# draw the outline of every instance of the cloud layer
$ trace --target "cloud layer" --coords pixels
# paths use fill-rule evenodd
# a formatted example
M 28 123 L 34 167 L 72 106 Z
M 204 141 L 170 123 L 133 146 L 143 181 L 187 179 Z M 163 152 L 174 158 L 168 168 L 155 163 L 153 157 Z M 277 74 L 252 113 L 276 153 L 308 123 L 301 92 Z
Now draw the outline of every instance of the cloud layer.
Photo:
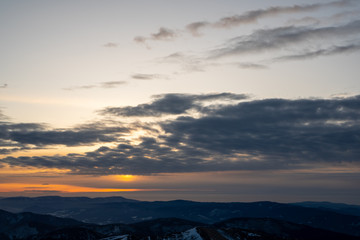
M 65 156 L 4 157 L 0 162 L 16 166 L 52 167 L 71 170 L 71 174 L 93 174 L 97 175 L 116 174 L 151 174 L 160 173 L 247 170 L 290 169 L 308 168 L 345 163 L 358 165 L 360 157 L 360 96 L 344 98 L 324 99 L 301 99 L 297 100 L 279 99 L 249 100 L 243 95 L 224 93 L 214 94 L 191 95 L 185 94 L 168 94 L 158 95 L 153 102 L 137 106 L 113 109 L 104 109 L 102 113 L 125 117 L 134 116 L 153 116 L 186 114 L 170 119 L 156 121 L 150 125 L 158 129 L 153 136 L 147 135 L 140 136 L 136 143 L 121 137 L 121 133 L 129 130 L 125 128 L 113 129 L 80 129 L 76 132 L 62 132 L 50 131 L 44 132 L 43 127 L 36 124 L 13 126 L 11 127 L 22 131 L 15 134 L 2 130 L 2 139 L 16 141 L 23 144 L 33 143 L 40 146 L 45 143 L 63 144 L 70 145 L 101 141 L 105 142 L 110 141 L 117 143 L 116 147 L 102 147 L 94 151 L 81 154 L 69 154 Z M 149 124 L 139 122 L 136 126 L 139 130 L 148 128 Z M 220 104 L 214 101 L 225 100 L 238 100 Z M 113 133 L 120 133 L 116 138 Z M 193 115 L 194 111 L 200 113 Z M 207 101 L 207 105 L 202 104 Z
M 206 21 L 200 21 L 192 22 L 186 25 L 183 30 L 176 31 L 164 27 L 160 28 L 158 32 L 149 35 L 149 37 L 139 36 L 134 39 L 136 42 L 145 44 L 146 40 L 173 40 L 178 37 L 187 32 L 194 36 L 201 36 L 204 29 L 208 28 L 215 29 L 227 29 L 241 26 L 256 23 L 260 20 L 271 17 L 277 17 L 281 15 L 302 14 L 300 19 L 289 19 L 282 24 L 276 27 L 260 27 L 248 34 L 243 33 L 229 40 L 209 48 L 210 50 L 196 54 L 198 56 L 188 56 L 184 53 L 178 52 L 163 58 L 163 62 L 170 62 L 179 64 L 186 71 L 204 71 L 205 66 L 215 66 L 226 57 L 241 58 L 241 62 L 236 64 L 239 68 L 248 69 L 262 69 L 267 68 L 270 64 L 282 61 L 304 60 L 317 57 L 351 53 L 359 50 L 360 40 L 360 20 L 358 16 L 359 1 L 350 0 L 335 1 L 320 3 L 285 6 L 274 6 L 262 9 L 257 9 L 230 16 L 224 17 L 212 22 Z M 322 17 L 325 19 L 319 19 L 315 17 L 303 15 L 315 11 L 329 10 L 336 9 L 336 13 L 329 17 Z M 244 60 L 244 57 L 249 57 L 249 54 L 257 60 Z M 268 54 L 273 54 L 263 58 L 263 53 Z M 354 9 L 350 11 L 345 11 L 351 7 Z

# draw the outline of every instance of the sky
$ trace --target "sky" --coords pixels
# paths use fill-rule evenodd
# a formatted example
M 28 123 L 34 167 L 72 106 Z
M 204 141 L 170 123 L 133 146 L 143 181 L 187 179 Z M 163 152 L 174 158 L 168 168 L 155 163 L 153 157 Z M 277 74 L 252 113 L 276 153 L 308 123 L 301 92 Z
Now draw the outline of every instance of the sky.
M 102 1 L 89 0 L 70 1 L 20 0 L 0 2 L 0 197 L 57 195 L 62 196 L 121 196 L 141 200 L 165 200 L 180 199 L 224 202 L 275 201 L 279 202 L 326 201 L 360 204 L 360 67 L 360 0 L 278 0 L 274 1 L 246 0 L 242 1 L 228 0 L 168 1 L 164 0 Z

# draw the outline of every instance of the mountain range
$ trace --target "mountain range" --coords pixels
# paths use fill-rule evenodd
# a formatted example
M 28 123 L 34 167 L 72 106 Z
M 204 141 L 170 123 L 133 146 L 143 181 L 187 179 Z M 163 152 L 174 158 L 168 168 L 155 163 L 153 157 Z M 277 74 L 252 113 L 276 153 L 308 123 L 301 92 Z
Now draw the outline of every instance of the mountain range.
M 34 198 L 18 197 L 0 199 L 0 233 L 0 239 L 10 240 L 81 239 L 103 239 L 107 240 L 126 239 L 197 239 L 201 240 L 216 239 L 285 239 L 290 240 L 299 239 L 328 239 L 360 239 L 360 217 L 350 213 L 346 214 L 342 213 L 337 204 L 325 203 L 312 204 L 306 203 L 287 204 L 274 202 L 228 203 L 197 202 L 180 200 L 147 202 L 128 199 L 120 197 L 100 198 L 90 198 L 40 197 Z M 349 208 L 341 204 L 346 213 Z M 350 206 L 356 209 L 358 205 Z

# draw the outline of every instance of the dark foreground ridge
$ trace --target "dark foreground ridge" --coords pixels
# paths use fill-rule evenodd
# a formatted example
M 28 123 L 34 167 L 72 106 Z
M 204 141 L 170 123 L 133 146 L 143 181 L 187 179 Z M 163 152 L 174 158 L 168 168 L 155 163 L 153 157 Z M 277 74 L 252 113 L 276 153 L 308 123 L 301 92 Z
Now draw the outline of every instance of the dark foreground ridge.
M 151 220 L 130 224 L 110 224 L 106 225 L 88 224 L 71 219 L 65 219 L 47 215 L 43 215 L 31 213 L 21 213 L 15 214 L 0 210 L 0 239 L 5 240 L 53 240 L 57 239 L 66 240 L 149 240 L 158 239 L 177 240 L 181 239 L 188 240 L 217 240 L 236 239 L 259 240 L 317 240 L 321 239 L 332 240 L 359 240 L 360 237 L 353 236 L 315 228 L 283 221 L 266 218 L 243 218 L 231 219 L 213 224 L 206 224 L 175 218 L 168 218 Z
M 323 208 L 321 202 L 313 207 L 271 202 L 233 203 L 220 203 L 198 202 L 180 200 L 172 201 L 160 201 L 150 202 L 133 200 L 120 197 L 98 198 L 75 197 L 71 198 L 59 197 L 40 197 L 34 198 L 17 197 L 0 199 L 0 208 L 7 211 L 1 211 L 0 222 L 0 239 L 100 239 L 115 235 L 128 239 L 144 239 L 149 236 L 153 239 L 167 237 L 185 239 L 185 235 L 201 234 L 201 239 L 215 239 L 214 237 L 207 238 L 206 235 L 217 236 L 216 239 L 339 239 L 360 239 L 360 217 L 351 214 L 346 206 L 342 205 L 347 214 L 342 214 L 340 209 Z M 118 237 L 105 240 L 111 240 L 122 239 Z M 38 214 L 46 214 L 52 216 L 36 215 Z M 175 234 L 186 234 L 180 236 Z

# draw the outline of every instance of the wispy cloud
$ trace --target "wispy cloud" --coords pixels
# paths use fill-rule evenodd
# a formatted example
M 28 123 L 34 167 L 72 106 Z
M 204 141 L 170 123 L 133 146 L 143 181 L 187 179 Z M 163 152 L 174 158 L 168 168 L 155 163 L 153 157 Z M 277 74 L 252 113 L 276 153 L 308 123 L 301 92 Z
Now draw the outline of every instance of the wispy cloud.
M 109 48 L 114 48 L 118 47 L 118 44 L 113 42 L 109 42 L 105 44 L 102 46 Z
M 352 53 L 355 51 L 359 51 L 360 49 L 360 43 L 356 43 L 358 44 L 351 44 L 343 46 L 333 46 L 326 49 L 321 49 L 314 51 L 305 52 L 300 54 L 290 55 L 278 57 L 272 60 L 277 61 L 281 61 L 298 60 L 302 60 L 319 57 L 322 56 L 336 55 L 337 54 Z
M 200 21 L 202 22 L 194 22 L 187 25 L 186 24 L 186 29 L 194 36 L 201 36 L 200 29 L 210 26 L 211 26 L 211 23 L 204 21 Z
M 4 85 L 0 85 L 0 88 L 7 88 L 8 86 L 8 84 L 2 84 Z
M 277 6 L 271 7 L 264 9 L 260 9 L 248 11 L 241 14 L 224 17 L 214 22 L 203 21 L 199 21 L 190 23 L 185 26 L 185 31 L 190 32 L 193 36 L 197 37 L 202 35 L 200 30 L 207 28 L 222 29 L 226 29 L 236 27 L 243 25 L 255 23 L 263 18 L 274 17 L 281 15 L 308 12 L 330 7 L 341 7 L 350 6 L 357 3 L 353 0 L 340 0 L 326 3 L 307 4 L 288 6 Z M 175 33 L 177 31 L 167 28 L 161 27 L 158 32 L 152 34 L 148 37 L 139 36 L 134 38 L 134 42 L 143 43 L 149 39 L 154 40 L 171 40 L 180 35 Z
M 105 88 L 103 89 L 115 88 L 121 85 L 127 84 L 127 82 L 125 81 L 109 81 L 107 82 L 102 82 L 96 85 L 88 85 L 76 86 L 65 88 L 62 89 L 65 90 L 70 91 L 77 90 L 84 90 L 98 88 Z
M 267 69 L 268 67 L 266 65 L 254 63 L 242 62 L 244 63 L 236 63 L 235 65 L 240 68 L 245 69 Z
M 147 37 L 143 36 L 136 36 L 134 39 L 134 41 L 138 43 L 145 44 L 147 40 L 160 41 L 167 41 L 175 39 L 178 35 L 175 30 L 169 29 L 170 28 L 161 27 L 158 31 L 158 32 L 150 34 L 151 35 Z
M 8 117 L 2 113 L 2 111 L 0 108 L 0 120 L 4 120 L 8 119 Z
M 207 65 L 202 57 L 198 57 L 194 55 L 191 55 L 180 52 L 176 52 L 157 60 L 161 63 L 168 63 L 179 64 L 182 68 L 183 71 L 188 72 L 203 72 Z
M 123 85 L 127 83 L 126 81 L 107 81 L 109 82 L 104 82 L 100 83 L 99 87 L 102 88 L 115 88 L 119 86 L 119 85 Z
M 139 73 L 131 75 L 131 78 L 137 80 L 151 80 L 162 79 L 166 78 L 165 76 L 158 74 L 144 74 Z
M 334 39 L 341 42 L 345 40 L 349 42 L 349 39 L 355 39 L 359 37 L 360 27 L 360 20 L 354 21 L 344 25 L 331 27 L 320 27 L 316 28 L 306 27 L 291 26 L 268 29 L 264 29 L 258 30 L 247 36 L 240 36 L 230 40 L 224 46 L 212 51 L 211 58 L 217 58 L 226 56 L 237 55 L 248 53 L 257 53 L 266 51 L 283 49 L 286 47 L 293 47 L 302 51 L 303 48 L 308 46 L 312 42 L 314 46 L 324 44 L 323 39 Z
M 262 9 L 250 11 L 244 13 L 239 15 L 235 15 L 223 18 L 216 22 L 210 26 L 221 28 L 229 28 L 238 26 L 244 24 L 254 23 L 263 18 L 276 16 L 284 14 L 290 14 L 303 12 L 307 12 L 317 10 L 326 7 L 339 7 L 343 6 L 348 5 L 354 2 L 349 0 L 343 0 L 339 1 L 335 1 L 327 3 L 323 3 L 302 5 L 296 5 L 284 7 L 271 7 L 266 9 Z
M 152 36 L 151 39 L 154 40 L 170 40 L 174 38 L 176 36 L 175 31 L 172 30 L 167 28 L 161 27 L 158 32 L 150 35 Z

